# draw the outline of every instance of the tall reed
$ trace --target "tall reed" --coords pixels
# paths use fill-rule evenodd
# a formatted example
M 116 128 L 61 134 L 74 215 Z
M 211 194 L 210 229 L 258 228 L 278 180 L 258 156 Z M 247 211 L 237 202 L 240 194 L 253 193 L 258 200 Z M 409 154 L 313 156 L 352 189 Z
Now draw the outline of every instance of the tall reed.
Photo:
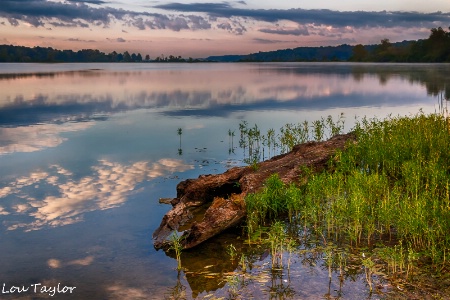
M 294 146 L 311 140 L 320 141 L 326 138 L 330 138 L 338 134 L 344 133 L 344 115 L 342 112 L 335 122 L 331 115 L 324 119 L 313 121 L 311 126 L 307 121 L 296 124 L 290 123 L 286 124 L 280 128 L 278 133 L 272 128 L 267 130 L 265 135 L 256 124 L 251 128 L 247 121 L 242 121 L 239 125 L 240 138 L 239 145 L 244 151 L 244 162 L 254 166 L 260 161 L 266 159 L 265 154 L 267 154 L 269 159 L 279 153 L 286 153 L 292 150 Z M 235 132 L 229 129 L 228 133 L 231 144 Z

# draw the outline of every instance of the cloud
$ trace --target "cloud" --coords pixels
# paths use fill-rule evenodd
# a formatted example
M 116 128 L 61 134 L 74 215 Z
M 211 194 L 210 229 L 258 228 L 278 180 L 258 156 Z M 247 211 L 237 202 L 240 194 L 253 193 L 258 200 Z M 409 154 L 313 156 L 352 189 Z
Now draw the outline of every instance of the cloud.
M 256 9 L 236 8 L 225 2 L 223 3 L 193 3 L 189 4 L 177 3 L 162 4 L 155 6 L 156 8 L 181 12 L 197 12 L 206 13 L 210 16 L 228 18 L 235 17 L 250 18 L 261 21 L 270 22 L 275 22 L 283 20 L 293 21 L 299 24 L 310 24 L 343 27 L 347 26 L 360 27 L 390 27 L 402 26 L 407 27 L 420 25 L 421 26 L 436 26 L 434 22 L 438 22 L 447 24 L 450 20 L 450 13 L 444 13 L 440 12 L 428 13 L 396 11 L 335 11 L 327 9 L 268 9 Z
M 170 18 L 164 15 L 160 15 L 155 17 L 154 16 L 153 20 L 148 20 L 143 23 L 144 24 L 149 28 L 152 29 L 169 29 L 175 31 L 179 31 L 182 29 L 189 29 L 188 23 L 184 18 L 180 17 Z M 143 27 L 139 29 L 143 29 L 146 27 Z
M 74 21 L 69 23 L 59 22 L 54 22 L 56 21 L 49 22 L 49 25 L 51 25 L 55 27 L 75 27 L 88 28 L 89 26 L 89 24 L 84 23 L 78 20 L 74 20 Z
M 100 0 L 65 0 L 69 2 L 84 3 L 94 4 L 98 5 L 107 3 L 107 2 Z
M 190 28 L 194 30 L 200 30 L 198 29 L 204 30 L 209 29 L 211 28 L 211 24 L 205 19 L 203 17 L 192 15 L 190 15 L 185 18 L 188 18 L 190 20 L 191 24 Z
M 245 1 L 213 3 L 167 3 L 150 7 L 174 12 L 174 14 L 167 14 L 153 13 L 146 11 L 134 11 L 110 7 L 106 6 L 109 1 L 97 0 L 70 0 L 62 1 L 40 0 L 2 0 L 0 8 L 0 17 L 8 21 L 11 26 L 18 26 L 22 21 L 37 27 L 48 25 L 56 27 L 75 27 L 86 28 L 92 26 L 100 26 L 107 27 L 114 21 L 143 30 L 171 30 L 177 32 L 183 30 L 208 30 L 214 27 L 225 30 L 238 35 L 244 34 L 248 29 L 243 25 L 244 21 L 253 20 L 271 23 L 282 21 L 294 22 L 300 25 L 344 27 L 365 28 L 382 27 L 389 28 L 400 27 L 404 28 L 417 27 L 434 27 L 450 23 L 450 13 L 446 12 L 423 13 L 411 11 L 338 11 L 326 9 L 303 9 L 299 8 L 285 9 L 248 9 Z M 308 34 L 301 26 L 297 29 L 278 29 L 264 28 L 259 30 L 265 33 L 298 36 Z M 232 24 L 227 27 L 227 22 Z
M 154 14 L 152 18 L 147 18 L 139 17 L 133 18 L 127 21 L 127 25 L 135 27 L 141 30 L 145 30 L 147 28 L 154 30 L 159 29 L 168 29 L 173 31 L 190 30 L 203 30 L 211 28 L 211 23 L 206 19 L 200 16 L 192 15 L 169 16 L 161 14 Z
M 217 28 L 229 31 L 232 31 L 232 27 L 230 23 L 228 22 L 223 22 L 225 23 L 221 23 L 217 25 Z
M 258 31 L 265 33 L 283 35 L 287 35 L 302 36 L 306 36 L 310 35 L 310 34 L 307 28 L 303 26 L 299 26 L 299 27 L 292 29 L 276 28 L 278 29 L 261 29 Z
M 228 31 L 237 35 L 241 35 L 246 31 L 247 31 L 246 27 L 241 24 L 236 18 L 232 18 L 232 19 L 225 20 L 221 22 L 216 25 L 217 28 L 220 29 Z
M 90 42 L 88 43 L 97 42 L 94 40 L 86 40 L 75 38 L 71 38 L 67 39 L 67 41 L 76 42 Z
M 225 2 L 220 3 L 193 3 L 189 4 L 175 3 L 163 4 L 154 6 L 155 8 L 178 11 L 183 12 L 203 12 L 208 13 L 213 15 L 230 17 L 234 15 L 231 11 L 234 10 L 231 5 Z
M 254 41 L 261 44 L 269 44 L 282 43 L 286 41 L 273 40 L 257 38 L 253 39 L 253 41 Z
M 13 26 L 18 26 L 19 24 L 18 20 L 14 18 L 10 17 L 8 17 L 8 19 L 9 23 Z
M 175 31 L 179 31 L 185 29 L 197 30 L 202 29 L 202 30 L 211 28 L 211 24 L 203 17 L 194 15 L 182 16 L 176 16 L 145 12 L 138 12 L 127 10 L 108 7 L 93 7 L 87 4 L 94 4 L 98 5 L 105 4 L 105 1 L 95 0 L 74 0 L 63 2 L 55 2 L 47 0 L 2 0 L 2 4 L 0 7 L 0 17 L 6 18 L 11 26 L 18 26 L 20 21 L 28 23 L 36 27 L 44 26 L 47 23 L 55 27 L 77 27 L 86 28 L 91 25 L 107 27 L 114 20 L 118 20 L 124 23 L 142 30 L 147 28 L 154 29 L 167 29 Z
M 106 40 L 108 40 L 110 42 L 124 43 L 128 41 L 120 37 L 118 38 L 114 38 L 116 39 L 110 38 L 106 38 Z M 141 42 L 146 42 L 144 41 L 138 41 Z M 138 40 L 133 40 L 136 41 Z M 132 39 L 131 41 L 133 41 Z
M 43 26 L 46 21 L 53 22 L 53 26 L 76 26 L 85 27 L 86 24 L 80 21 L 80 19 L 90 24 L 107 26 L 114 18 L 118 20 L 125 20 L 126 17 L 135 17 L 139 15 L 143 15 L 152 16 L 152 14 L 141 12 L 136 12 L 108 7 L 93 7 L 84 3 L 95 4 L 103 4 L 103 1 L 91 0 L 80 1 L 58 2 L 43 0 L 2 0 L 2 4 L 0 7 L 0 17 L 7 18 L 11 25 L 16 26 L 22 21 L 31 24 L 36 27 Z
M 75 223 L 81 221 L 85 213 L 97 210 L 105 210 L 120 206 L 127 201 L 128 197 L 135 189 L 139 183 L 168 175 L 175 172 L 182 172 L 193 168 L 193 166 L 185 164 L 183 161 L 174 159 L 161 159 L 155 162 L 139 161 L 128 165 L 102 160 L 92 168 L 92 174 L 78 179 L 69 171 L 57 165 L 50 166 L 47 171 L 35 171 L 8 184 L 9 190 L 0 189 L 0 197 L 16 196 L 18 201 L 24 201 L 16 204 L 9 209 L 17 214 L 24 214 L 35 219 L 29 223 L 21 223 L 13 222 L 9 224 L 5 221 L 9 231 L 24 227 L 25 231 L 37 230 L 47 226 L 56 227 Z M 25 188 L 36 184 L 52 186 L 58 190 L 57 194 L 47 195 L 42 199 L 35 199 L 33 194 L 29 194 L 30 188 Z M 73 264 L 84 265 L 88 264 L 92 261 L 89 257 L 85 259 L 69 262 L 69 265 Z M 1 215 L 9 214 L 9 211 L 1 207 L 0 211 Z M 62 264 L 54 261 L 48 265 L 59 266 Z

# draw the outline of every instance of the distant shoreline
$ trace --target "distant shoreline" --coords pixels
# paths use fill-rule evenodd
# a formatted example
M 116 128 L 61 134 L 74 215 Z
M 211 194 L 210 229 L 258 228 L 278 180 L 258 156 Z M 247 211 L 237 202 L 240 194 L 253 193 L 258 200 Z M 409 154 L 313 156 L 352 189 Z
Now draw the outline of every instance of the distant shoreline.
M 440 28 L 432 28 L 429 38 L 421 40 L 406 41 L 392 43 L 387 39 L 382 39 L 380 44 L 366 45 L 351 45 L 345 44 L 337 46 L 301 47 L 241 55 L 226 55 L 210 56 L 206 58 L 185 58 L 171 54 L 167 56 L 163 54 L 152 59 L 149 54 L 143 55 L 129 52 L 119 53 L 115 51 L 106 54 L 98 50 L 86 49 L 77 51 L 69 50 L 58 50 L 53 48 L 16 46 L 10 45 L 0 45 L 0 62 L 26 62 L 49 63 L 84 63 L 91 62 L 96 63 L 107 62 L 144 63 L 187 63 L 210 62 L 368 62 L 385 63 L 389 62 L 402 63 L 435 63 L 450 62 L 450 32 Z

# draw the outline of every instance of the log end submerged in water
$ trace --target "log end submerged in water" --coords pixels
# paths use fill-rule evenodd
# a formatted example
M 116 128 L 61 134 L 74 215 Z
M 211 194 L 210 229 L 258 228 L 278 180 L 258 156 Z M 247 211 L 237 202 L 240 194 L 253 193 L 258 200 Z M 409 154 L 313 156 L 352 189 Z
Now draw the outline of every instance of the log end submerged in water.
M 297 182 L 301 175 L 303 166 L 319 171 L 327 167 L 328 162 L 337 150 L 343 150 L 347 142 L 356 140 L 354 134 L 350 134 L 338 135 L 324 142 L 309 142 L 295 146 L 291 152 L 276 156 L 269 160 L 259 163 L 257 168 L 247 167 L 235 167 L 221 174 L 213 175 L 202 175 L 195 179 L 190 179 L 180 182 L 177 187 L 177 197 L 170 203 L 174 206 L 163 218 L 160 225 L 153 234 L 154 245 L 156 249 L 164 248 L 170 245 L 168 238 L 174 230 L 183 231 L 181 242 L 184 249 L 191 248 L 220 233 L 229 228 L 237 225 L 245 219 L 246 213 L 244 199 L 247 194 L 255 192 L 262 188 L 266 179 L 276 172 L 284 183 Z M 196 208 L 207 206 L 207 210 L 202 210 L 202 216 L 195 216 Z

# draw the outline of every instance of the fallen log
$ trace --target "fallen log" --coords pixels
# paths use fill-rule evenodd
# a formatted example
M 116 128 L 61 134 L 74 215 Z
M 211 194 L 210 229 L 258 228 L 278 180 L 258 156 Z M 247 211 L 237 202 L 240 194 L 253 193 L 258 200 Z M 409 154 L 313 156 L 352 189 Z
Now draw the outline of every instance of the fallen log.
M 170 246 L 168 238 L 175 230 L 182 232 L 181 243 L 184 249 L 191 248 L 231 227 L 236 226 L 245 219 L 246 214 L 244 198 L 247 194 L 256 192 L 261 189 L 265 181 L 270 175 L 277 173 L 284 183 L 297 182 L 301 178 L 302 166 L 318 171 L 322 170 L 327 167 L 329 161 L 337 150 L 343 150 L 347 142 L 355 140 L 355 136 L 350 133 L 343 135 L 338 135 L 326 141 L 320 142 L 309 142 L 295 146 L 291 152 L 273 157 L 269 160 L 258 163 L 256 167 L 252 166 L 232 168 L 221 174 L 213 175 L 202 175 L 195 179 L 190 179 L 180 182 L 177 187 L 177 197 L 170 201 L 173 207 L 163 218 L 160 225 L 153 234 L 154 247 L 158 249 Z

